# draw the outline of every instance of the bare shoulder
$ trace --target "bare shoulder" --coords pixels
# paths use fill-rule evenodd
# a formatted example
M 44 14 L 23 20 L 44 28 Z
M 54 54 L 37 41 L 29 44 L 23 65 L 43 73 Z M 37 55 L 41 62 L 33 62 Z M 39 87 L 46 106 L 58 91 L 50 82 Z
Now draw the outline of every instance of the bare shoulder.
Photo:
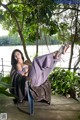
M 17 70 L 22 70 L 22 66 L 18 63 L 16 66 Z

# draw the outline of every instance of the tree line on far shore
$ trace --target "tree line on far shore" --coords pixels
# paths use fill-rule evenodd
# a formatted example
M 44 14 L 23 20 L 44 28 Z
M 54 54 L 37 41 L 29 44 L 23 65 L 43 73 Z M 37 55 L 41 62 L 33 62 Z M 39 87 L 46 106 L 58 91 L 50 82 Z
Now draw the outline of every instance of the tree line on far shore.
M 9 35 L 7 36 L 1 36 L 0 39 L 0 46 L 4 46 L 13 45 L 22 45 L 20 38 L 19 39 L 18 35 L 14 35 L 10 36 Z M 39 39 L 39 45 L 54 45 L 59 44 L 61 43 L 57 40 L 52 39 L 54 38 L 48 39 L 48 37 L 46 41 L 44 40 L 45 41 L 41 40 L 41 42 Z M 36 41 L 28 41 L 26 42 L 27 44 L 25 45 L 36 45 Z

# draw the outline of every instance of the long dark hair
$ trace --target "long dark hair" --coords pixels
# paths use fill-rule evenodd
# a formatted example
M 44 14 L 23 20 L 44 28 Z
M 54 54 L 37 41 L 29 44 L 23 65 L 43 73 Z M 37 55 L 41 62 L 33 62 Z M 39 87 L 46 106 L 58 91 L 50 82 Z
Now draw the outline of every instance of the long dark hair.
M 24 62 L 24 57 L 22 52 L 18 49 L 16 49 L 12 52 L 11 59 L 11 63 L 12 67 L 16 69 L 17 60 L 15 58 L 15 52 L 19 52 L 20 53 L 23 60 Z

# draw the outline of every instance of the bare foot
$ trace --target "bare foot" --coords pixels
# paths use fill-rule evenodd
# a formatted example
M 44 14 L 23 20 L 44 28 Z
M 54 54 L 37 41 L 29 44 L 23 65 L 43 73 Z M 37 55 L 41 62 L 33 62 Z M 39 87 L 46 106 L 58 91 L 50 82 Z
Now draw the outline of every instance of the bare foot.
M 67 44 L 65 45 L 60 47 L 60 49 L 56 52 L 55 57 L 56 58 L 58 58 L 62 55 L 60 54 L 65 54 L 70 46 L 71 45 Z
M 69 43 L 68 45 L 67 43 L 64 47 L 62 54 L 65 54 L 70 47 Z

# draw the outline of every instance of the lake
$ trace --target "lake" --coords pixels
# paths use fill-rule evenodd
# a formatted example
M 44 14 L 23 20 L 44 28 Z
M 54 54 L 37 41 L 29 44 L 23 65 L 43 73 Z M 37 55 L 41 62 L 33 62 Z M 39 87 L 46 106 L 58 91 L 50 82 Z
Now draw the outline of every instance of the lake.
M 11 68 L 11 55 L 13 50 L 16 49 L 20 49 L 23 53 L 24 55 L 23 47 L 21 46 L 0 46 L 0 71 L 4 71 L 4 74 L 8 74 L 10 72 Z M 44 46 L 39 46 L 39 55 L 41 55 L 48 54 L 55 51 L 59 49 L 61 45 L 49 45 L 48 48 L 45 44 Z M 56 66 L 68 68 L 68 66 L 70 55 L 70 49 L 69 49 L 66 54 L 67 55 L 62 55 L 60 62 L 58 62 Z M 26 48 L 30 58 L 31 58 L 32 61 L 34 56 L 35 56 L 36 50 L 36 46 L 27 46 Z M 74 49 L 74 53 L 73 57 L 72 66 L 73 67 L 75 63 L 76 62 L 78 57 L 77 58 L 78 52 L 78 51 L 80 48 L 80 46 L 76 45 L 75 45 Z M 4 67 L 2 69 L 2 60 L 3 62 Z

